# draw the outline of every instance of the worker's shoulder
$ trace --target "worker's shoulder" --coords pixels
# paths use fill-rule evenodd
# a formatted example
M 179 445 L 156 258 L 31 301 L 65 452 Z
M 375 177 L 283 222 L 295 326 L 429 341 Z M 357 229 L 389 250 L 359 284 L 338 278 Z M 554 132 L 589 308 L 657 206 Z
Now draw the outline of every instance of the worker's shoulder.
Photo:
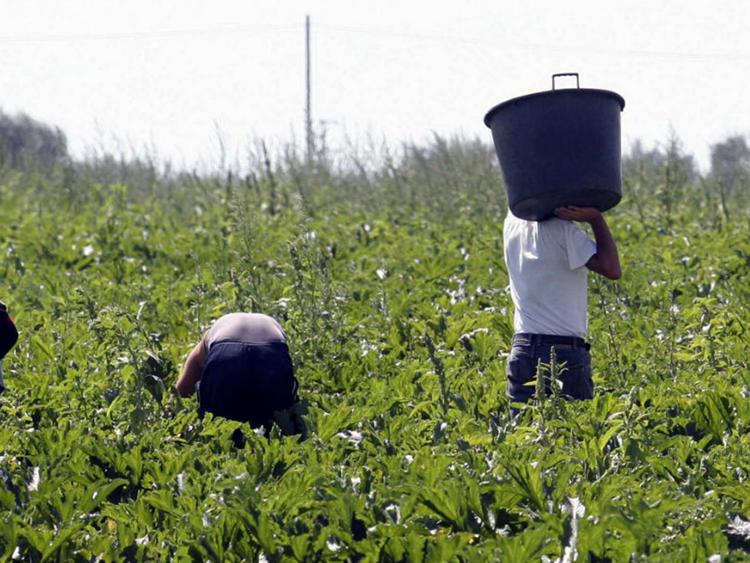
M 518 232 L 522 230 L 532 224 L 532 222 L 519 218 L 512 214 L 509 210 L 503 222 L 503 229 L 505 233 L 511 233 Z
M 551 237 L 560 237 L 561 241 L 566 237 L 575 236 L 579 233 L 586 233 L 579 225 L 572 221 L 561 219 L 557 217 L 554 217 L 549 219 L 539 222 L 539 233 Z
M 564 220 L 557 217 L 553 217 L 542 221 L 532 221 L 519 218 L 514 215 L 509 211 L 504 221 L 504 229 L 507 231 L 516 231 L 532 229 L 541 232 L 548 232 L 552 233 L 557 232 L 561 233 L 571 228 L 577 228 L 571 221 Z

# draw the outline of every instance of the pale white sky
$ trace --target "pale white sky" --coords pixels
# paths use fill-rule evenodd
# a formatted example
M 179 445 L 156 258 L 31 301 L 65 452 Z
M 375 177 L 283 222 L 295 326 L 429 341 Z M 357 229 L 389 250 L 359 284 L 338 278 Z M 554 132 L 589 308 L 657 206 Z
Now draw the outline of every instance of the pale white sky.
M 460 1 L 227 0 L 0 0 L 0 108 L 7 112 L 22 111 L 63 128 L 76 155 L 99 142 L 113 148 L 113 136 L 140 149 L 147 145 L 177 162 L 211 161 L 217 154 L 217 127 L 232 151 L 258 136 L 276 143 L 304 136 L 304 15 L 312 16 L 313 119 L 326 122 L 332 140 L 372 133 L 394 142 L 423 139 L 432 133 L 477 135 L 492 141 L 481 119 L 490 107 L 506 99 L 550 88 L 551 73 L 579 71 L 582 86 L 616 91 L 627 100 L 622 118 L 624 147 L 637 137 L 649 144 L 665 141 L 672 126 L 687 148 L 706 164 L 709 145 L 731 134 L 750 134 L 750 2 L 746 0 L 676 0 Z

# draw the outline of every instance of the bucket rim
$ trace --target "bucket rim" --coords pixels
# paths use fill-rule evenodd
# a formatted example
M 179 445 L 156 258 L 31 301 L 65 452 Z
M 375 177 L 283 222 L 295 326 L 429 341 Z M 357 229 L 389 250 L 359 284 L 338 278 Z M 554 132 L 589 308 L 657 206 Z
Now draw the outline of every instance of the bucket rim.
M 621 113 L 625 106 L 625 101 L 623 97 L 615 92 L 609 90 L 588 88 L 564 88 L 532 93 L 512 98 L 493 106 L 485 115 L 483 120 L 485 125 L 491 129 L 490 123 L 493 115 L 505 107 L 524 101 L 535 98 L 550 96 L 569 95 L 572 93 L 587 93 L 602 94 L 613 98 L 619 103 Z

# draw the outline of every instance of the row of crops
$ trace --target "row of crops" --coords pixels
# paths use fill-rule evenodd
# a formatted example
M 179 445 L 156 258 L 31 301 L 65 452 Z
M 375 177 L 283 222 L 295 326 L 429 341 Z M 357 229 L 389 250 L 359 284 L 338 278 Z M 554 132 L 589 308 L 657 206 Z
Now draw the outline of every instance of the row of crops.
M 607 216 L 620 248 L 625 276 L 618 283 L 590 277 L 590 322 L 596 389 L 594 401 L 573 404 L 555 395 L 529 406 L 517 421 L 510 417 L 503 372 L 512 334 L 512 310 L 502 255 L 502 204 L 482 204 L 480 180 L 434 176 L 436 199 L 420 201 L 422 187 L 394 174 L 376 200 L 334 187 L 306 188 L 305 179 L 273 177 L 163 186 L 169 197 L 123 185 L 88 186 L 84 194 L 65 180 L 5 175 L 0 186 L 0 298 L 9 303 L 22 337 L 4 364 L 8 390 L 0 399 L 0 560 L 48 561 L 143 560 L 279 561 L 308 560 L 399 561 L 497 560 L 510 561 L 635 560 L 672 561 L 741 560 L 750 554 L 750 376 L 748 352 L 750 245 L 747 217 L 735 211 L 730 219 L 697 204 L 674 208 L 626 203 Z M 234 448 L 231 436 L 239 424 L 210 417 L 199 421 L 194 400 L 176 401 L 169 393 L 185 355 L 214 318 L 235 310 L 258 310 L 277 317 L 288 333 L 303 402 L 294 414 L 305 422 L 305 435 L 285 436 L 285 419 L 261 433 L 244 428 L 246 447 Z

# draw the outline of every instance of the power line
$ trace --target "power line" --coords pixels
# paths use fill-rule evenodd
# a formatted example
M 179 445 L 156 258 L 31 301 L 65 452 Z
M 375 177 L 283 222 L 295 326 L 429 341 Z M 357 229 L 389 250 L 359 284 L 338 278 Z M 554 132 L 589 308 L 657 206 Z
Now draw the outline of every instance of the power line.
M 83 41 L 131 40 L 188 37 L 255 32 L 297 31 L 299 26 L 290 24 L 276 25 L 239 25 L 215 27 L 134 31 L 81 34 L 48 34 L 17 36 L 0 36 L 0 43 L 37 43 Z
M 498 41 L 465 36 L 430 33 L 411 33 L 384 29 L 334 25 L 318 24 L 318 29 L 326 29 L 336 32 L 362 34 L 375 36 L 458 44 L 467 44 L 561 52 L 580 52 L 597 55 L 616 56 L 628 56 L 677 59 L 741 61 L 750 61 L 750 53 L 733 53 L 682 51 L 667 51 L 632 49 L 613 49 L 580 45 L 568 45 Z M 292 32 L 298 30 L 298 26 L 293 24 L 267 24 L 263 25 L 239 25 L 215 27 L 115 32 L 80 34 L 48 34 L 17 36 L 0 36 L 0 44 L 42 43 L 86 41 L 133 40 L 206 36 L 220 34 L 233 34 L 253 32 Z
M 613 49 L 575 45 L 568 45 L 498 41 L 462 36 L 424 33 L 412 33 L 381 29 L 319 24 L 317 27 L 339 32 L 363 34 L 376 36 L 450 43 L 499 46 L 500 47 L 573 52 L 584 52 L 602 55 L 619 55 L 668 58 L 693 58 L 691 59 L 750 61 L 750 54 L 740 53 L 713 53 L 661 51 L 630 49 Z

